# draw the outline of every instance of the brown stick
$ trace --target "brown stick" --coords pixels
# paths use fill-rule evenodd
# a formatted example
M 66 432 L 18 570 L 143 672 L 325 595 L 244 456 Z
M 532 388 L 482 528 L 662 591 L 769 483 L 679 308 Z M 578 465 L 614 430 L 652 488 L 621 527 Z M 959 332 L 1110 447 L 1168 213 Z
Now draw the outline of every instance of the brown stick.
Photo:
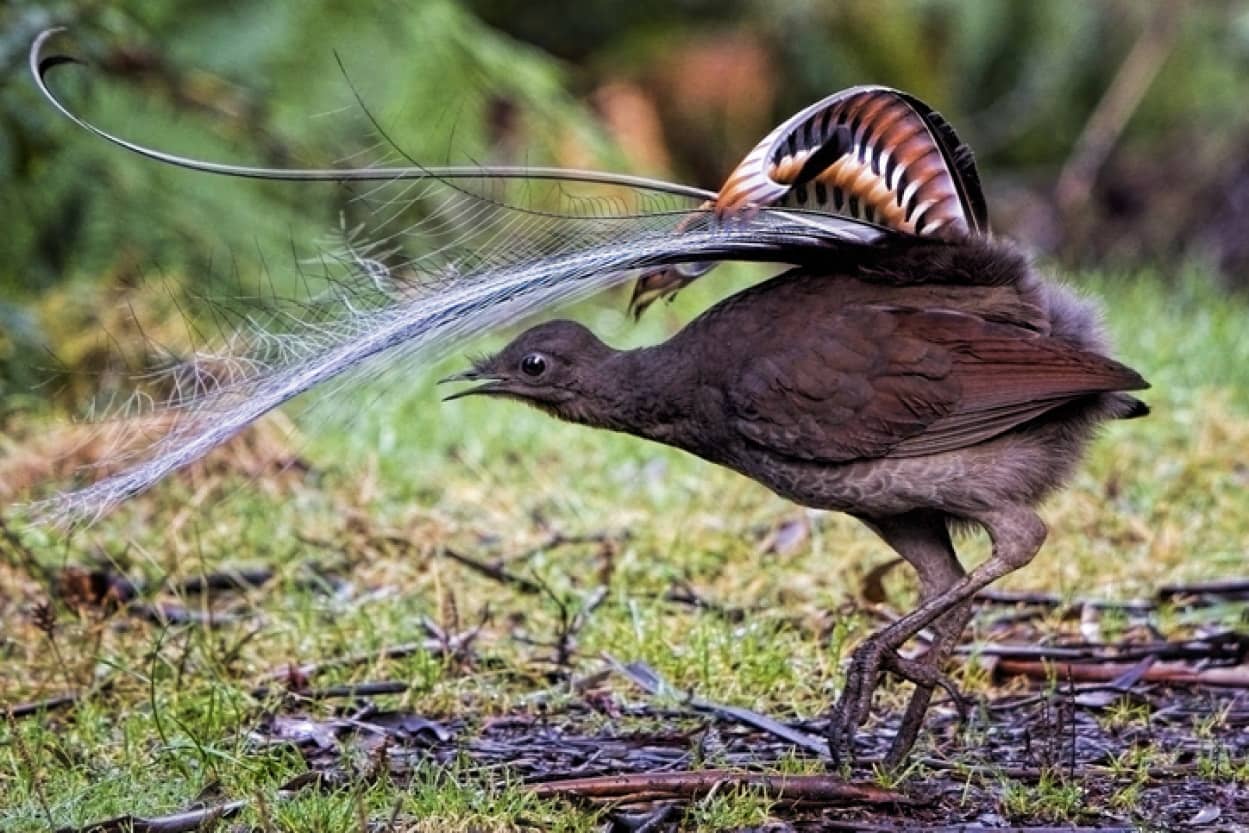
M 1093 643 L 1073 646 L 1044 646 L 989 643 L 975 643 L 959 646 L 957 653 L 964 655 L 976 655 L 984 657 L 998 657 L 1008 660 L 1063 660 L 1081 663 L 1126 663 L 1148 658 L 1173 661 L 1216 662 L 1226 666 L 1240 664 L 1249 654 L 1249 637 L 1236 632 L 1226 632 L 1205 638 L 1183 641 L 1146 643 L 1137 645 L 1119 646 Z
M 1169 599 L 1176 596 L 1214 596 L 1222 598 L 1242 598 L 1249 595 L 1249 579 L 1240 578 L 1181 584 L 1164 585 L 1158 588 L 1157 595 L 1160 599 Z
M 508 571 L 500 565 L 483 562 L 458 552 L 448 547 L 443 547 L 442 554 L 480 574 L 515 588 L 520 592 L 531 595 L 538 595 L 544 592 L 542 585 L 535 581 Z
M 40 700 L 6 706 L 0 705 L 0 714 L 13 718 L 20 718 L 73 707 L 89 697 L 111 690 L 114 682 L 111 675 L 97 679 L 92 685 L 83 689 L 66 692 Z
M 1065 598 L 1056 594 L 985 589 L 976 594 L 974 598 L 977 603 L 986 604 L 1036 606 L 1060 608 L 1066 611 L 1078 611 L 1085 606 L 1101 610 L 1123 611 L 1129 613 L 1146 613 L 1153 610 L 1157 607 L 1156 603 L 1146 600 L 1115 601 L 1083 598 Z
M 83 696 L 82 692 L 73 692 L 50 697 L 42 700 L 16 704 L 6 707 L 0 707 L 1 711 L 14 718 L 19 718 L 65 708 L 78 703 Z
M 261 587 L 272 579 L 276 573 L 272 568 L 241 568 L 191 576 L 173 586 L 174 592 L 190 594 L 200 594 L 215 591 L 236 591 Z
M 727 787 L 744 787 L 761 790 L 770 797 L 779 800 L 830 803 L 913 805 L 917 802 L 908 796 L 867 783 L 854 783 L 829 775 L 785 775 L 717 770 L 674 772 L 656 772 L 568 779 L 529 784 L 525 788 L 538 797 L 577 797 L 598 800 L 651 800 L 667 798 L 693 798 Z
M 401 681 L 379 681 L 363 683 L 332 686 L 323 688 L 294 691 L 282 688 L 277 689 L 267 686 L 261 686 L 253 689 L 250 693 L 253 698 L 262 699 L 272 694 L 287 695 L 306 700 L 323 700 L 327 699 L 365 697 L 405 693 L 411 687 L 409 683 Z
M 225 804 L 213 805 L 159 817 L 146 818 L 127 815 L 114 818 L 88 825 L 82 828 L 61 828 L 57 833 L 127 833 L 186 833 L 208 827 L 216 821 L 230 817 L 238 813 L 247 805 L 247 801 L 233 801 Z
M 828 745 L 826 740 L 789 727 L 767 716 L 749 709 L 711 702 L 687 693 L 684 699 L 685 705 L 697 711 L 708 713 L 758 729 L 823 757 L 828 756 Z M 622 663 L 610 654 L 603 652 L 602 657 L 619 673 L 625 676 L 653 697 L 666 689 L 670 691 L 676 690 L 653 669 L 645 663 L 640 662 Z
M 1132 663 L 1104 662 L 1092 664 L 1022 660 L 1003 658 L 998 660 L 994 670 L 998 673 L 1040 679 L 1060 678 L 1082 683 L 1095 682 L 1111 682 L 1133 667 Z M 1224 688 L 1249 688 L 1249 666 L 1218 667 L 1198 669 L 1184 663 L 1158 662 L 1143 672 L 1140 679 L 1145 682 L 1206 686 Z
M 684 581 L 679 581 L 658 597 L 666 601 L 689 606 L 698 610 L 703 610 L 714 614 L 731 623 L 739 622 L 745 619 L 747 611 L 741 608 L 729 607 L 707 599 L 699 594 Z
M 348 667 L 363 664 L 381 659 L 394 659 L 403 658 L 422 651 L 435 655 L 466 651 L 481 629 L 477 627 L 443 638 L 432 638 L 419 642 L 405 643 L 372 652 L 367 652 L 301 665 L 291 664 L 265 674 L 261 679 L 270 680 L 309 678 L 326 669 Z
M 1130 613 L 1146 613 L 1156 609 L 1160 602 L 1170 602 L 1179 597 L 1183 598 L 1180 607 L 1199 607 L 1230 599 L 1240 599 L 1249 596 L 1249 579 L 1239 578 L 1180 584 L 1162 585 L 1157 589 L 1154 600 L 1134 600 L 1118 601 L 1084 598 L 1066 598 L 1058 594 L 987 589 L 976 594 L 975 602 L 987 605 L 1015 605 L 1060 608 L 1064 611 L 1077 612 L 1086 606 L 1101 610 L 1112 610 Z
M 546 540 L 519 553 L 503 557 L 500 561 L 500 565 L 527 561 L 538 555 L 560 547 L 590 543 L 603 543 L 629 540 L 630 532 L 626 530 L 620 533 L 612 533 L 604 531 L 582 534 L 571 535 L 560 532 L 554 532 Z

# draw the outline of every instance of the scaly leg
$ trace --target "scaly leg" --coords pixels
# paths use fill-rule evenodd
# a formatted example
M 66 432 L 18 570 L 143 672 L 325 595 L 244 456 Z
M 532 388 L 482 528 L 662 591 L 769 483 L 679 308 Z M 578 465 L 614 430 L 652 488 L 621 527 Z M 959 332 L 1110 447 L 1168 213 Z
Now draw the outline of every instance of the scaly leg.
M 921 604 L 947 590 L 966 575 L 950 540 L 947 517 L 931 511 L 912 513 L 871 524 L 885 541 L 917 570 L 919 578 Z M 972 612 L 971 604 L 965 603 L 936 619 L 930 626 L 936 636 L 919 667 L 901 667 L 897 658 L 885 657 L 890 670 L 913 682 L 916 686 L 885 760 L 886 766 L 892 768 L 904 760 L 916 741 L 936 686 L 942 685 L 956 698 L 962 697 L 942 675 L 942 669 L 960 640 Z
M 920 585 L 920 603 L 928 601 L 955 584 L 965 574 L 950 540 L 946 515 L 930 510 L 923 510 L 884 518 L 864 519 L 867 524 L 917 571 Z M 907 661 L 893 653 L 884 657 L 889 670 L 914 683 L 916 688 L 890 751 L 889 761 L 912 746 L 920 728 L 935 686 L 941 684 L 940 671 L 945 658 L 944 649 L 949 638 L 956 640 L 966 621 L 952 612 L 932 623 L 938 637 L 926 656 L 921 661 Z M 952 638 L 946 635 L 951 631 L 955 631 Z M 876 681 L 870 680 L 873 690 Z M 871 693 L 863 695 L 870 699 Z
M 915 610 L 864 640 L 853 654 L 843 693 L 834 710 L 829 729 L 830 752 L 836 762 L 851 756 L 854 733 L 869 715 L 872 694 L 879 674 L 887 666 L 886 655 L 895 651 L 921 630 L 944 618 L 946 623 L 938 629 L 940 642 L 958 639 L 949 635 L 962 617 L 967 615 L 974 594 L 1003 576 L 1028 564 L 1038 551 L 1046 535 L 1046 526 L 1029 506 L 1013 506 L 986 512 L 971 518 L 987 529 L 993 544 L 992 555 L 971 571 L 922 601 Z M 895 536 L 900 541 L 927 540 L 926 546 L 902 544 L 913 552 L 927 552 L 918 560 L 928 566 L 945 560 L 934 555 L 932 521 L 910 515 Z M 894 765 L 906 755 L 895 753 L 902 744 L 896 740 L 889 757 Z M 930 686 L 926 698 L 932 696 Z
M 917 674 L 908 677 L 916 686 L 884 762 L 888 769 L 896 768 L 905 760 L 917 739 L 929 706 L 936 685 L 942 685 L 959 703 L 962 709 L 962 695 L 940 674 L 942 669 L 957 646 L 973 612 L 973 607 L 968 601 L 958 606 L 932 623 L 935 638 L 923 660 L 922 670 L 932 675 L 927 681 L 919 679 Z M 908 676 L 905 669 L 899 669 L 900 676 Z

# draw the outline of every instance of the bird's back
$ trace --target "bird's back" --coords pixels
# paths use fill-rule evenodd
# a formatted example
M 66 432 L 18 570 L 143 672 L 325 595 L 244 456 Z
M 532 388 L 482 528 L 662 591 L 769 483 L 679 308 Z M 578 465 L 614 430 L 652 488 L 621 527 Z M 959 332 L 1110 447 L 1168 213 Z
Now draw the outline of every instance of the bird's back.
M 709 309 L 666 345 L 670 357 L 689 366 L 698 383 L 721 391 L 716 401 L 732 439 L 785 458 L 833 463 L 889 457 L 917 457 L 953 451 L 985 442 L 1076 401 L 1116 394 L 1124 401 L 1107 400 L 1108 415 L 1127 415 L 1134 400 L 1115 392 L 1146 387 L 1139 374 L 1106 356 L 1095 309 L 1063 288 L 1040 280 L 1012 250 L 985 242 L 974 246 L 935 246 L 907 254 L 867 258 L 833 274 L 797 269 L 744 291 Z

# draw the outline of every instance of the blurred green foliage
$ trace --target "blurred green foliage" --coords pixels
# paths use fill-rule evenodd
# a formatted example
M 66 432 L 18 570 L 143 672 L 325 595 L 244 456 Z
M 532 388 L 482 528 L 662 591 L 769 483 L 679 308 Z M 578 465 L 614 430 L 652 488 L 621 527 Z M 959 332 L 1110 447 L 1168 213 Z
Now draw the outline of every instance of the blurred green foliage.
M 1127 0 L 1055 0 L 1038 4 L 1013 0 L 862 0 L 775 2 L 764 0 L 686 0 L 682 2 L 587 0 L 574 21 L 553 20 L 546 5 L 513 0 L 470 0 L 469 5 L 490 23 L 586 68 L 581 80 L 587 88 L 603 78 L 622 75 L 653 78 L 684 49 L 745 31 L 766 51 L 777 91 L 768 118 L 775 121 L 836 89 L 866 83 L 886 84 L 910 91 L 948 115 L 993 168 L 1060 164 L 1142 29 L 1165 4 Z M 1249 3 L 1218 0 L 1197 4 L 1170 4 L 1182 9 L 1179 35 L 1168 62 L 1132 122 L 1130 139 L 1147 143 L 1178 134 L 1232 136 L 1249 122 L 1243 102 L 1249 91 Z M 735 162 L 745 147 L 730 148 Z
M 371 3 L 234 4 L 171 2 L 135 4 L 140 11 L 120 12 L 100 3 L 70 3 L 54 11 L 22 4 L 4 11 L 6 92 L 0 161 L 5 169 L 5 200 L 19 207 L 17 229 L 5 237 L 0 285 L 7 292 L 36 292 L 81 273 L 106 271 L 126 251 L 178 267 L 229 240 L 321 232 L 335 223 L 334 199 L 310 200 L 302 189 L 190 174 L 130 156 L 73 128 L 37 97 L 25 73 L 26 51 L 35 34 L 50 21 L 64 21 L 73 28 L 63 47 L 90 60 L 91 71 L 58 73 L 56 82 L 89 119 L 141 143 L 200 158 L 266 165 L 328 165 L 363 150 L 371 140 L 363 112 L 353 104 L 347 77 L 401 148 L 421 159 L 442 159 L 452 154 L 484 153 L 490 146 L 489 92 L 511 98 L 534 123 L 563 121 L 576 111 L 553 61 L 486 28 L 451 2 L 424 2 L 407 9 L 381 0 Z M 527 150 L 542 154 L 542 135 Z
M 565 89 L 557 62 L 484 26 L 453 2 L 425 2 L 408 6 L 379 0 L 365 3 L 244 4 L 148 2 L 121 11 L 106 3 L 72 2 L 49 6 L 22 3 L 0 10 L 0 55 L 6 80 L 0 103 L 0 198 L 8 226 L 0 244 L 0 402 L 29 386 L 44 371 L 30 366 L 40 344 L 64 345 L 83 330 L 98 330 L 102 286 L 153 278 L 192 285 L 267 269 L 266 258 L 297 242 L 318 241 L 337 228 L 347 195 L 334 184 L 296 186 L 208 176 L 151 163 L 90 136 L 68 123 L 39 97 L 26 72 L 26 53 L 37 32 L 55 22 L 73 29 L 56 44 L 89 62 L 89 69 L 61 70 L 52 81 L 86 118 L 139 143 L 203 159 L 275 166 L 320 166 L 375 163 L 386 158 L 351 90 L 353 85 L 399 148 L 421 161 L 495 159 L 497 127 L 491 117 L 503 101 L 523 119 L 525 158 L 541 162 L 552 142 L 573 129 L 588 146 L 604 144 Z
M 570 9 L 520 0 L 451 0 L 267 3 L 148 0 L 123 5 L 91 0 L 17 1 L 0 8 L 0 201 L 7 231 L 0 239 L 0 402 L 12 407 L 46 374 L 43 349 L 95 331 L 115 289 L 154 276 L 180 287 L 200 288 L 232 275 L 261 272 L 292 241 L 317 241 L 338 228 L 350 196 L 338 186 L 250 182 L 176 170 L 134 157 L 71 126 L 37 96 L 26 70 L 26 52 L 37 31 L 54 24 L 71 29 L 59 44 L 92 66 L 58 72 L 53 82 L 86 117 L 128 138 L 187 156 L 246 164 L 301 166 L 374 163 L 389 158 L 351 87 L 400 148 L 421 162 L 486 162 L 583 165 L 663 175 L 710 187 L 779 119 L 835 89 L 865 82 L 905 88 L 943 110 L 980 155 L 996 227 L 1071 262 L 1208 258 L 1235 279 L 1249 270 L 1249 108 L 1249 4 L 1227 0 L 1175 5 L 1128 0 L 1025 2 L 1010 0 L 848 0 L 844 2 L 737 0 L 587 0 Z M 1092 181 L 1080 212 L 1056 208 L 1053 184 L 1141 34 L 1168 14 L 1175 19 L 1165 61 Z

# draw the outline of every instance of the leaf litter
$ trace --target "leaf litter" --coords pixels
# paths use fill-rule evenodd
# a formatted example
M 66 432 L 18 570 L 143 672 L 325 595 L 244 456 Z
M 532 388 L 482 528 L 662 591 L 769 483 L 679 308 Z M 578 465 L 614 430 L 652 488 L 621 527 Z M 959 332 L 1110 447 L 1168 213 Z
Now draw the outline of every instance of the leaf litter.
M 1238 829 L 1249 822 L 1249 637 L 1214 627 L 1182 639 L 1161 639 L 1154 628 L 1130 622 L 1117 641 L 1089 643 L 1087 627 L 1068 636 L 1024 611 L 1079 604 L 991 595 L 981 601 L 974 637 L 959 652 L 991 674 L 993 694 L 964 718 L 950 697 L 936 701 L 926 724 L 927 746 L 901 775 L 883 776 L 878 769 L 901 714 L 884 708 L 863 728 L 853 769 L 833 771 L 820 741 L 825 720 L 766 715 L 678 690 L 646 663 L 603 656 L 599 669 L 580 677 L 562 672 L 552 690 L 536 693 L 505 714 L 425 714 L 389 706 L 379 698 L 406 692 L 408 683 L 386 679 L 317 687 L 315 678 L 327 670 L 375 662 L 378 651 L 276 670 L 252 694 L 262 703 L 245 735 L 248 747 L 292 749 L 308 768 L 275 797 L 383 780 L 403 787 L 431 772 L 451 772 L 482 791 L 513 787 L 540 797 L 598 809 L 608 830 L 677 830 L 691 804 L 727 790 L 753 793 L 768 801 L 774 830 L 1134 830 L 1143 822 L 1156 829 Z M 80 829 L 172 831 L 196 829 L 244 809 L 250 800 L 229 798 L 161 818 L 120 817 Z M 427 620 L 428 639 L 382 650 L 391 659 L 421 651 L 480 662 L 485 637 L 480 626 L 451 634 Z M 77 605 L 98 604 L 112 615 L 146 616 L 133 600 L 147 591 L 121 576 L 89 573 L 96 595 L 75 597 Z M 188 578 L 175 589 L 227 596 L 270 580 L 263 570 L 241 569 Z M 1240 583 L 1228 582 L 1215 587 L 1166 588 L 1159 600 L 1215 605 L 1222 590 L 1239 598 Z M 9 721 L 73 707 L 72 694 L 7 708 Z M 1066 818 L 1048 818 L 1043 795 L 1059 788 L 1078 793 L 1078 809 Z M 1021 819 L 1069 826 L 1009 826 Z M 1127 606 L 1139 618 L 1157 602 Z M 1234 684 L 1210 683 L 1212 672 L 1223 672 Z M 566 647 L 557 664 L 570 667 L 572 647 Z M 1086 610 L 1115 609 L 1113 605 L 1085 602 Z M 339 703 L 326 710 L 308 708 L 317 701 Z M 85 571 L 65 568 L 82 583 Z M 1087 625 L 1089 615 L 1066 616 Z M 577 616 L 592 615 L 590 602 Z

